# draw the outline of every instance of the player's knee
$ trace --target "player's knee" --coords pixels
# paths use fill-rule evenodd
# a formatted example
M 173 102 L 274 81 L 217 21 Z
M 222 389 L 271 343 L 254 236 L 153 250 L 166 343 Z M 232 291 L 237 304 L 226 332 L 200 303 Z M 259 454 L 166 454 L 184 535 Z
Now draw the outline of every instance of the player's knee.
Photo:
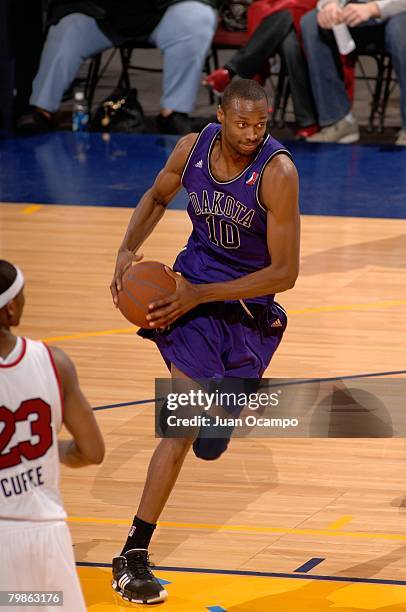
M 227 449 L 229 442 L 229 438 L 197 438 L 193 444 L 193 450 L 196 457 L 205 460 L 209 461 L 218 459 Z

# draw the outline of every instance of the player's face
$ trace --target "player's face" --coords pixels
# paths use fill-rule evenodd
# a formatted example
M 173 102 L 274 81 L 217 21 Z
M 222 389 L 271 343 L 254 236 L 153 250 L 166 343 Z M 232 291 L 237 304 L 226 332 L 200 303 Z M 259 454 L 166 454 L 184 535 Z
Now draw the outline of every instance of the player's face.
M 265 135 L 268 112 L 266 100 L 254 101 L 234 98 L 226 108 L 219 107 L 217 116 L 222 126 L 222 137 L 231 148 L 240 155 L 245 156 L 252 156 L 261 144 Z
M 9 323 L 11 327 L 19 324 L 23 311 L 25 302 L 24 291 L 23 288 L 18 295 L 9 303 Z

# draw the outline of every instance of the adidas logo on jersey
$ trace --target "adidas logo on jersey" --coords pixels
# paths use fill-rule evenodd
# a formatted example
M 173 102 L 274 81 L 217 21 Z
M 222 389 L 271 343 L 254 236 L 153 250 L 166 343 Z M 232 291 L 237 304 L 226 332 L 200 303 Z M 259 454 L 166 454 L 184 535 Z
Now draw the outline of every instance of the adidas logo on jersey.
M 271 327 L 282 327 L 282 324 L 279 318 L 277 318 L 271 325 Z
M 199 160 L 201 161 L 198 161 L 195 165 L 196 168 L 202 168 L 203 166 L 203 160 Z

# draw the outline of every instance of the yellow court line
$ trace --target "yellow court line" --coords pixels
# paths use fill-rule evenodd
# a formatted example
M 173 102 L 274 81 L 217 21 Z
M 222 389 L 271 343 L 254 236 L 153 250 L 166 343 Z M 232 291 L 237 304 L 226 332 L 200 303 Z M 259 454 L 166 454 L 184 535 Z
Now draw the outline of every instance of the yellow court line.
M 359 303 L 336 305 L 315 307 L 298 310 L 289 310 L 287 315 L 294 314 L 302 314 L 313 313 L 330 312 L 352 310 L 359 310 L 375 308 L 385 308 L 406 305 L 406 300 L 381 300 L 383 301 L 378 301 L 366 303 Z
M 34 204 L 32 205 L 27 206 L 20 212 L 23 214 L 31 214 L 38 211 L 42 208 L 42 205 L 38 204 Z
M 68 335 L 62 336 L 58 336 L 50 337 L 42 339 L 43 342 L 59 342 L 65 340 L 70 340 L 88 337 L 106 336 L 110 335 L 121 334 L 132 333 L 136 332 L 139 328 L 134 326 L 126 328 L 107 330 L 91 332 L 84 332 Z
M 353 520 L 353 516 L 348 515 L 342 517 L 331 523 L 328 527 L 328 529 L 333 530 L 339 530 Z
M 368 303 L 351 304 L 330 306 L 323 306 L 298 310 L 289 310 L 287 315 L 309 314 L 313 313 L 330 312 L 348 310 L 358 310 L 374 308 L 381 308 L 401 306 L 406 305 L 406 300 L 387 300 Z M 88 332 L 82 332 L 61 336 L 50 337 L 42 339 L 43 342 L 57 342 L 92 337 L 105 336 L 118 334 L 133 333 L 139 329 L 134 326 L 122 329 L 116 329 Z
M 324 529 L 306 529 L 279 527 L 258 527 L 247 525 L 231 525 L 209 524 L 168 522 L 158 522 L 158 526 L 162 528 L 170 528 L 200 530 L 215 530 L 225 532 L 273 533 L 280 533 L 288 535 L 312 535 L 332 537 L 346 537 L 364 539 L 379 539 L 401 541 L 406 541 L 406 534 L 391 534 L 368 532 L 349 532 L 340 530 Z M 129 525 L 129 521 L 124 519 L 115 519 L 91 517 L 76 517 L 70 516 L 67 520 L 72 523 L 87 523 L 117 525 Z

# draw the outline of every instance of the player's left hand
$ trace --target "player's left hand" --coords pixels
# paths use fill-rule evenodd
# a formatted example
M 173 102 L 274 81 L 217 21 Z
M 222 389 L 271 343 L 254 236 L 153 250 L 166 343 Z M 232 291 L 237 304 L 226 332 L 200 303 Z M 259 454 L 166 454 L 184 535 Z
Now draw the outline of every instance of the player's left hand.
M 153 328 L 165 328 L 181 316 L 199 304 L 199 290 L 198 285 L 193 285 L 182 276 L 174 272 L 170 268 L 165 267 L 166 273 L 174 279 L 176 284 L 175 292 L 163 299 L 155 301 L 149 305 L 149 313 L 146 318 L 150 321 L 149 326 Z
M 350 3 L 345 6 L 342 11 L 343 21 L 347 26 L 351 27 L 355 27 L 360 24 L 373 18 L 381 16 L 376 2 L 367 2 L 363 4 Z

